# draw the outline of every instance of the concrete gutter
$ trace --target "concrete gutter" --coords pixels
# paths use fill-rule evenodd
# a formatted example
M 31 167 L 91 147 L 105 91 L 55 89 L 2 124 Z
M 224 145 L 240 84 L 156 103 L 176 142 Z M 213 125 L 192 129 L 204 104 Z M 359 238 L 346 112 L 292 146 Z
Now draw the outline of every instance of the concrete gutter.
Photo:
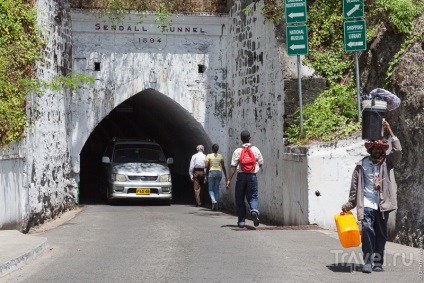
M 43 237 L 34 236 L 22 233 L 16 230 L 0 230 L 0 278 L 13 271 L 19 268 L 43 253 L 48 245 L 47 242 L 47 238 Z

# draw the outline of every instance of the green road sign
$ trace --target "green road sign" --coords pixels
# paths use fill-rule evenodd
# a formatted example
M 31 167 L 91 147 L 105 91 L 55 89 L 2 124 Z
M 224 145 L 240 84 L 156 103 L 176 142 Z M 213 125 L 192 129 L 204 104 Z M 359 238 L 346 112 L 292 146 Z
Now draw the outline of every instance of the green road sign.
M 366 34 L 366 24 L 365 20 L 361 20 L 357 21 L 350 21 L 344 22 L 344 47 L 346 52 L 366 50 L 367 49 Z
M 306 0 L 285 0 L 285 13 L 286 23 L 303 23 L 307 21 L 307 11 Z
M 344 19 L 357 18 L 363 18 L 364 16 L 364 0 L 343 0 L 343 15 Z
M 298 55 L 307 55 L 308 53 L 308 35 L 307 26 L 305 25 L 301 25 L 299 26 L 286 26 L 286 39 L 287 53 L 289 56 Z

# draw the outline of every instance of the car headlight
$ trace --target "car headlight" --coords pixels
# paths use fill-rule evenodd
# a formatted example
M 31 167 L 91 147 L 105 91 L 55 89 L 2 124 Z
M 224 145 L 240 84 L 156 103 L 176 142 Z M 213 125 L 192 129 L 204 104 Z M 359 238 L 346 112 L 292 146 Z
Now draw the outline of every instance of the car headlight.
M 112 174 L 112 179 L 113 181 L 124 182 L 126 181 L 126 176 L 122 174 Z
M 167 175 L 161 175 L 159 178 L 159 182 L 171 182 L 171 175 L 169 174 L 165 174 Z

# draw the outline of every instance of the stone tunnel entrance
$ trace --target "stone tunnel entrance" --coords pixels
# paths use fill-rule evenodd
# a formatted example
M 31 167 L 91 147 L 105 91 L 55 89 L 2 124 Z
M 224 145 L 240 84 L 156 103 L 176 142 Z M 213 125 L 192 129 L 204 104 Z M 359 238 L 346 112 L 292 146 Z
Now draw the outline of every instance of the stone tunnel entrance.
M 146 89 L 128 99 L 119 105 L 106 116 L 91 133 L 80 152 L 80 203 L 100 203 L 105 202 L 105 191 L 103 179 L 103 166 L 101 159 L 108 143 L 113 137 L 137 139 L 152 138 L 159 143 L 168 157 L 173 157 L 175 163 L 170 166 L 173 183 L 173 203 L 194 203 L 192 184 L 189 178 L 188 171 L 191 155 L 195 153 L 197 144 L 203 144 L 207 149 L 212 145 L 210 139 L 199 122 L 195 120 L 189 112 L 172 99 L 161 93 L 152 89 Z

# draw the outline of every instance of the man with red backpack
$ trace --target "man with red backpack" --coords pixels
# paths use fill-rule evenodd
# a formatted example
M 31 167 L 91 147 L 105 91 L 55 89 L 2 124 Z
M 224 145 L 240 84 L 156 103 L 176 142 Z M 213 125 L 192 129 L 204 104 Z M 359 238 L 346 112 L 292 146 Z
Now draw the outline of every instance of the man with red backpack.
M 237 178 L 235 190 L 235 194 L 236 208 L 238 219 L 237 225 L 241 228 L 244 228 L 245 224 L 246 215 L 245 198 L 249 204 L 251 216 L 255 226 L 259 225 L 258 194 L 258 184 L 256 175 L 263 163 L 263 158 L 260 151 L 257 147 L 250 145 L 250 133 L 246 130 L 241 132 L 241 140 L 243 144 L 242 148 L 237 148 L 232 155 L 231 166 L 229 177 L 226 186 L 227 191 L 230 188 L 231 180 L 237 170 Z

